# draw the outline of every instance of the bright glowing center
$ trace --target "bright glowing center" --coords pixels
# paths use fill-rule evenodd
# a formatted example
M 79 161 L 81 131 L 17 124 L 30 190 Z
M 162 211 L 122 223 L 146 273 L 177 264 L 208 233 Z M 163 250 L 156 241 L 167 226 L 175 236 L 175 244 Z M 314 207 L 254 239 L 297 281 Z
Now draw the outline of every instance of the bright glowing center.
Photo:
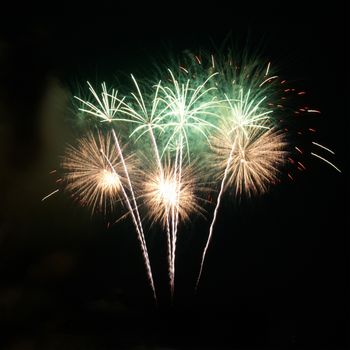
M 161 182 L 159 186 L 159 192 L 162 199 L 167 205 L 175 205 L 177 201 L 176 181 L 170 181 L 164 180 L 166 181 Z
M 239 110 L 235 110 L 232 112 L 232 116 L 233 122 L 239 125 L 243 125 L 245 120 L 245 116 L 242 112 L 242 111 L 238 109 Z
M 101 171 L 99 175 L 99 184 L 103 189 L 108 190 L 114 190 L 119 188 L 120 184 L 120 180 L 118 176 L 115 172 L 109 171 L 105 169 Z

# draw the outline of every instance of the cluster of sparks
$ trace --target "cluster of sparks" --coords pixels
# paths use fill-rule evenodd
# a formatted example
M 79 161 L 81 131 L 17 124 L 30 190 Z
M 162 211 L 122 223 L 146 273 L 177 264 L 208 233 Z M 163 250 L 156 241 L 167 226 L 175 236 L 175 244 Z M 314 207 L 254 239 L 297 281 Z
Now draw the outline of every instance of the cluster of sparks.
M 77 147 L 69 146 L 67 150 L 69 157 L 64 158 L 62 164 L 63 169 L 68 169 L 66 176 L 67 184 L 66 189 L 73 193 L 76 198 L 82 205 L 91 207 L 93 212 L 97 209 L 105 211 L 109 209 L 113 209 L 118 200 L 121 186 L 122 176 L 121 166 L 118 154 L 112 144 L 110 135 L 104 136 L 99 132 L 96 138 L 91 133 L 85 138 L 79 140 Z
M 215 205 L 204 250 L 202 256 L 196 289 L 199 283 L 206 255 L 213 232 L 222 197 L 226 191 L 237 196 L 253 196 L 267 191 L 270 185 L 277 183 L 284 168 L 289 178 L 293 177 L 287 165 L 296 165 L 297 169 L 304 170 L 305 166 L 293 153 L 303 154 L 303 150 L 289 141 L 288 117 L 302 113 L 314 113 L 318 115 L 320 111 L 304 106 L 293 110 L 288 104 L 287 94 L 302 95 L 306 93 L 286 86 L 286 81 L 271 73 L 270 63 L 263 65 L 254 62 L 247 62 L 240 66 L 234 63 L 231 58 L 218 61 L 211 55 L 205 60 L 195 55 L 187 68 L 182 65 L 176 70 L 164 70 L 164 75 L 152 85 L 141 84 L 131 75 L 134 91 L 121 97 L 116 89 L 108 90 L 104 82 L 99 93 L 88 83 L 92 97 L 89 101 L 75 97 L 81 104 L 80 111 L 96 118 L 109 127 L 108 133 L 98 132 L 96 137 L 92 133 L 78 141 L 78 145 L 69 147 L 62 163 L 65 172 L 66 188 L 83 205 L 89 206 L 93 210 L 114 211 L 119 203 L 132 219 L 140 244 L 150 285 L 156 301 L 156 292 L 144 232 L 145 216 L 153 223 L 159 223 L 167 236 L 169 283 L 172 298 L 174 293 L 176 244 L 179 224 L 190 219 L 191 215 L 205 212 L 201 205 L 199 184 L 207 181 L 207 189 L 212 187 L 217 190 Z M 137 152 L 130 154 L 123 146 L 132 142 L 137 150 L 142 150 L 147 160 L 136 164 Z M 339 171 L 337 167 L 327 159 L 315 152 L 309 152 L 313 156 L 324 161 Z M 195 162 L 205 162 L 204 172 L 194 171 Z M 326 152 L 334 154 L 330 149 L 313 141 L 312 145 Z M 127 133 L 116 132 L 126 125 Z

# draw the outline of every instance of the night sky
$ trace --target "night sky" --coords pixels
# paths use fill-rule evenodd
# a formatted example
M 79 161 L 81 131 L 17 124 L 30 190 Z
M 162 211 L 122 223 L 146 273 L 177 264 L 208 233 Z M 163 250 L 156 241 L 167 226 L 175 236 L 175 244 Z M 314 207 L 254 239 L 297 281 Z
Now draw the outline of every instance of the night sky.
M 333 1 L 330 6 L 320 4 L 307 6 L 301 1 L 235 4 L 214 3 L 194 5 L 165 2 L 158 8 L 154 5 L 92 3 L 81 9 L 50 3 L 42 14 L 35 8 L 21 8 L 22 18 L 15 11 L 3 12 L 0 29 L 0 350 L 111 349 L 303 349 L 315 345 L 320 349 L 343 349 L 346 343 L 346 305 L 349 299 L 346 287 L 349 275 L 345 198 L 348 194 L 346 133 L 349 125 L 346 113 L 345 24 L 345 6 L 343 1 Z M 313 124 L 318 129 L 317 140 L 336 151 L 335 162 L 343 172 L 339 174 L 326 164 L 311 157 L 305 157 L 306 171 L 298 174 L 294 181 L 283 181 L 264 196 L 239 201 L 225 195 L 205 265 L 199 291 L 193 294 L 202 251 L 208 231 L 209 220 L 195 217 L 181 228 L 177 250 L 175 303 L 169 306 L 164 236 L 161 229 L 155 227 L 146 235 L 159 299 L 158 310 L 154 307 L 134 229 L 128 220 L 107 228 L 107 219 L 100 215 L 91 216 L 88 209 L 79 207 L 66 193 L 60 193 L 41 203 L 42 198 L 56 188 L 57 174 L 49 174 L 59 166 L 66 144 L 74 142 L 79 132 L 72 127 L 67 109 L 70 90 L 86 81 L 113 83 L 114 79 L 133 73 L 141 77 L 147 75 L 155 61 L 187 51 L 195 52 L 202 48 L 214 52 L 220 49 L 227 37 L 235 48 L 252 50 L 271 60 L 285 76 L 307 91 L 305 101 L 323 112 Z M 208 206 L 209 219 L 214 208 Z

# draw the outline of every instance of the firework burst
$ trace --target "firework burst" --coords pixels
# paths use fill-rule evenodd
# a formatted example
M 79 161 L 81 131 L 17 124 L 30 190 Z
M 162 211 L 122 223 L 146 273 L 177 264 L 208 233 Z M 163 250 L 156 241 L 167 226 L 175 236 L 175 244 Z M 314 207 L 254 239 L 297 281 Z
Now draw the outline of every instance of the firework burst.
M 162 82 L 158 83 L 150 93 L 148 90 L 147 99 L 141 91 L 140 85 L 132 74 L 131 76 L 137 92 L 131 92 L 131 100 L 127 103 L 120 99 L 122 105 L 121 112 L 131 118 L 126 121 L 136 124 L 136 129 L 135 127 L 130 136 L 138 135 L 136 141 L 146 133 L 150 131 L 153 135 L 153 129 L 161 128 L 159 122 L 166 109 L 159 107 L 160 98 L 159 97 L 159 90 Z
M 275 129 L 270 129 L 266 130 L 259 128 L 250 127 L 245 129 L 244 134 L 239 131 L 220 136 L 213 137 L 212 144 L 215 168 L 221 178 L 225 171 L 225 167 L 229 167 L 224 189 L 232 189 L 235 194 L 239 196 L 244 194 L 251 195 L 262 193 L 267 191 L 269 184 L 276 183 L 278 179 L 279 168 L 285 162 L 287 155 L 287 144 L 285 136 L 282 132 Z
M 185 147 L 187 155 L 190 160 L 190 145 L 189 140 L 190 134 L 196 133 L 201 135 L 208 141 L 208 133 L 210 129 L 215 128 L 215 124 L 207 118 L 216 118 L 215 108 L 218 106 L 218 102 L 212 92 L 217 88 L 207 86 L 210 81 L 216 74 L 210 75 L 204 82 L 197 85 L 195 80 L 187 79 L 183 82 L 176 79 L 172 71 L 168 70 L 171 77 L 171 83 L 160 87 L 162 95 L 159 100 L 166 106 L 165 112 L 158 121 L 162 126 L 164 131 L 170 133 L 165 144 L 163 152 L 169 150 L 169 146 L 175 145 L 181 149 Z
M 270 129 L 266 125 L 272 110 L 266 110 L 266 108 L 262 108 L 262 105 L 266 98 L 267 97 L 258 98 L 252 95 L 251 90 L 249 90 L 245 93 L 243 88 L 240 88 L 236 98 L 230 98 L 225 93 L 225 102 L 227 102 L 228 107 L 228 111 L 223 113 L 221 116 L 227 122 L 223 126 L 228 133 L 240 136 L 243 133 L 248 140 L 250 136 L 247 130 L 249 128 L 255 128 Z
M 117 118 L 117 114 L 119 111 L 123 101 L 123 99 L 118 99 L 118 90 L 113 89 L 109 92 L 105 83 L 101 84 L 102 91 L 100 96 L 88 81 L 89 90 L 95 100 L 93 101 L 84 100 L 79 97 L 75 96 L 76 99 L 82 103 L 82 107 L 79 108 L 80 111 L 91 115 L 99 118 L 104 122 L 111 122 L 116 120 L 120 120 L 120 118 Z
M 69 146 L 62 162 L 62 167 L 66 173 L 65 177 L 67 184 L 66 188 L 81 205 L 91 207 L 92 213 L 96 210 L 105 212 L 114 209 L 116 202 L 121 201 L 120 193 L 122 182 L 126 182 L 119 156 L 116 151 L 110 135 L 104 136 L 99 132 L 96 138 L 91 132 L 88 136 L 79 140 L 77 147 Z
M 169 166 L 163 167 L 163 173 L 159 173 L 159 169 L 150 172 L 147 176 L 144 186 L 144 199 L 145 203 L 148 208 L 148 216 L 155 222 L 161 222 L 165 227 L 167 222 L 167 217 L 172 210 L 178 208 L 180 221 L 185 221 L 189 219 L 190 214 L 195 213 L 199 213 L 203 210 L 199 204 L 199 199 L 196 195 L 197 188 L 194 179 L 193 173 L 189 167 L 184 167 L 182 170 L 182 179 L 180 185 L 176 178 L 175 169 Z

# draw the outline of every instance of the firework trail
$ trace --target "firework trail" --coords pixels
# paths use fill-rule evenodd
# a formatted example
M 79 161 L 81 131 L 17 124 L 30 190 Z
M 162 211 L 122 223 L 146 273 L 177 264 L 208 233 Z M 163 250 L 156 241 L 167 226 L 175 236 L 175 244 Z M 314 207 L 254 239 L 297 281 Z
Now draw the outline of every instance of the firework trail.
M 209 230 L 209 235 L 202 255 L 199 273 L 197 279 L 195 289 L 197 290 L 201 276 L 206 255 L 211 239 L 214 225 L 216 221 L 217 213 L 220 205 L 221 199 L 222 194 L 224 189 L 226 179 L 228 172 L 232 159 L 232 155 L 234 150 L 234 146 L 233 145 L 228 159 L 227 160 L 227 165 L 226 165 L 223 178 L 221 182 L 220 189 L 217 199 L 217 202 L 214 210 L 213 217 Z
M 208 129 L 215 128 L 214 124 L 205 118 L 216 116 L 213 110 L 217 105 L 216 96 L 212 96 L 212 92 L 217 89 L 214 87 L 208 87 L 208 83 L 217 74 L 210 74 L 202 84 L 188 78 L 183 81 L 176 79 L 174 73 L 168 68 L 170 76 L 170 84 L 160 86 L 161 93 L 160 102 L 166 105 L 165 112 L 159 119 L 159 123 L 162 127 L 165 133 L 169 132 L 170 134 L 165 144 L 163 151 L 171 151 L 173 143 L 175 147 L 174 176 L 174 180 L 175 194 L 177 199 L 176 204 L 172 206 L 170 211 L 171 229 L 171 275 L 174 280 L 175 273 L 175 265 L 177 234 L 181 204 L 181 197 L 183 182 L 183 149 L 186 147 L 188 161 L 190 162 L 190 151 L 189 134 L 196 132 L 208 140 Z M 172 298 L 174 294 L 174 282 L 172 282 L 171 289 Z M 182 69 L 187 73 L 187 69 Z
M 178 210 L 178 221 L 187 221 L 192 213 L 201 213 L 202 209 L 199 203 L 199 199 L 196 195 L 198 187 L 195 181 L 195 175 L 193 170 L 188 166 L 184 166 L 182 170 L 182 181 L 180 189 L 178 187 L 178 180 L 174 165 L 170 164 L 163 167 L 163 174 L 161 175 L 157 167 L 152 171 L 147 172 L 144 187 L 144 195 L 143 193 L 144 202 L 148 209 L 148 214 L 151 220 L 155 222 L 160 222 L 170 233 L 170 240 L 168 240 L 168 252 L 170 279 L 171 292 L 173 292 L 175 271 L 174 266 L 175 261 L 174 252 L 174 245 L 176 242 L 173 233 L 175 228 L 176 210 Z M 173 227 L 167 228 L 171 225 Z
M 286 145 L 280 132 L 270 129 L 272 124 L 269 117 L 273 111 L 266 106 L 267 97 L 271 97 L 267 88 L 263 87 L 265 83 L 274 79 L 276 77 L 266 78 L 270 67 L 270 63 L 263 75 L 264 81 L 258 85 L 255 74 L 253 79 L 242 81 L 242 77 L 235 72 L 231 73 L 226 66 L 220 77 L 224 79 L 229 77 L 228 84 L 224 82 L 219 89 L 224 96 L 221 108 L 221 120 L 218 133 L 212 137 L 211 146 L 215 156 L 214 168 L 219 171 L 222 177 L 208 236 L 202 255 L 199 272 L 195 287 L 197 291 L 202 273 L 204 263 L 213 232 L 223 193 L 228 187 L 232 187 L 238 195 L 245 193 L 251 194 L 265 191 L 268 184 L 275 181 L 278 167 L 283 163 L 286 155 L 285 149 Z
M 196 284 L 196 290 L 200 280 L 207 251 L 212 237 L 213 231 L 221 201 L 222 196 L 226 188 L 232 187 L 237 196 L 245 193 L 249 195 L 261 193 L 265 192 L 270 184 L 277 181 L 278 167 L 284 163 L 287 155 L 286 149 L 287 145 L 281 132 L 271 129 L 267 131 L 250 127 L 244 133 L 236 132 L 237 135 L 226 139 L 226 141 L 222 135 L 212 142 L 215 154 L 217 158 L 217 168 L 220 169 L 224 168 L 223 176 L 221 182 L 212 221 L 210 225 L 208 238 L 202 255 L 199 273 Z
M 167 195 L 174 198 L 170 201 L 163 199 L 164 210 L 161 211 L 167 235 L 168 245 L 168 259 L 171 296 L 173 297 L 174 289 L 175 263 L 177 232 L 183 198 L 182 194 L 183 176 L 183 149 L 186 145 L 188 160 L 190 157 L 189 134 L 194 131 L 207 137 L 207 129 L 215 126 L 204 117 L 214 116 L 212 109 L 218 104 L 210 93 L 216 88 L 205 86 L 216 74 L 210 76 L 200 84 L 187 78 L 183 81 L 179 81 L 171 70 L 167 70 L 170 74 L 170 83 L 165 84 L 160 81 L 155 87 L 154 93 L 150 95 L 150 105 L 147 105 L 139 85 L 132 75 L 132 79 L 136 88 L 136 93 L 131 93 L 132 102 L 121 102 L 123 106 L 121 111 L 130 117 L 132 122 L 139 125 L 133 131 L 130 136 L 138 135 L 137 140 L 148 132 L 156 159 L 158 167 L 158 174 L 153 174 L 158 180 L 159 191 L 166 189 Z M 175 151 L 175 158 L 173 162 L 172 178 L 170 182 L 168 169 L 166 175 L 162 161 L 165 153 L 170 155 Z M 155 129 L 161 137 L 162 145 L 162 151 L 160 151 L 154 131 Z
M 225 97 L 226 107 L 222 106 L 219 137 L 214 135 L 212 141 L 212 149 L 217 161 L 214 168 L 221 169 L 220 174 L 223 174 L 210 228 L 209 233 L 202 256 L 199 273 L 196 283 L 197 290 L 201 276 L 204 262 L 211 239 L 223 193 L 228 188 L 232 188 L 236 196 L 245 194 L 249 196 L 267 191 L 268 185 L 277 182 L 278 169 L 288 159 L 290 163 L 296 165 L 298 170 L 305 170 L 305 166 L 299 161 L 295 161 L 287 156 L 290 152 L 286 140 L 286 132 L 291 133 L 287 127 L 283 128 L 286 123 L 284 117 L 292 115 L 297 116 L 301 113 L 320 113 L 320 111 L 303 106 L 296 109 L 294 101 L 291 102 L 293 94 L 298 97 L 305 95 L 305 92 L 285 86 L 286 80 L 282 80 L 272 71 L 270 61 L 267 65 L 266 70 L 257 61 L 251 60 L 241 65 L 233 62 L 232 58 L 215 61 L 213 56 L 211 56 L 212 69 L 216 68 L 219 72 L 220 84 L 218 84 L 218 92 Z M 309 153 L 340 171 L 332 162 L 313 152 Z M 316 146 L 334 154 L 330 149 L 315 142 L 311 143 Z M 294 148 L 302 155 L 303 151 L 298 147 Z M 303 135 L 302 131 L 297 130 L 296 135 Z M 316 132 L 311 127 L 308 132 Z M 293 179 L 289 172 L 288 178 Z
M 49 198 L 50 197 L 60 191 L 58 190 L 60 189 L 57 189 L 53 191 L 41 199 L 42 202 Z
M 161 128 L 158 122 L 160 118 L 166 109 L 158 108 L 159 104 L 159 95 L 160 81 L 156 86 L 155 93 L 150 99 L 150 106 L 146 105 L 145 99 L 142 93 L 139 84 L 132 74 L 131 77 L 136 88 L 137 93 L 131 93 L 132 99 L 131 104 L 121 101 L 123 106 L 121 112 L 132 118 L 128 121 L 139 125 L 131 132 L 130 137 L 140 133 L 136 139 L 137 142 L 144 134 L 148 133 L 150 138 L 153 151 L 155 155 L 159 173 L 154 174 L 154 178 L 159 178 L 159 183 L 157 183 L 161 188 L 161 192 L 167 182 L 164 178 L 164 172 L 159 150 L 154 131 L 154 129 Z M 166 205 L 166 211 L 164 217 L 166 221 L 167 246 L 168 254 L 168 266 L 170 289 L 173 290 L 174 280 L 174 276 L 171 268 L 172 264 L 172 247 L 171 243 L 172 241 L 170 227 L 170 222 L 168 205 Z M 136 102 L 134 107 L 132 102 Z M 154 188 L 150 191 L 154 192 Z
M 113 135 L 116 147 L 120 156 L 123 166 L 124 171 L 126 175 L 127 180 L 133 203 L 138 225 L 138 236 L 141 243 L 141 247 L 142 249 L 145 262 L 147 271 L 147 273 L 152 290 L 155 301 L 157 300 L 154 283 L 148 253 L 147 247 L 145 239 L 141 220 L 138 208 L 136 201 L 135 195 L 130 178 L 127 166 L 126 165 L 119 142 L 114 130 L 111 131 Z
M 143 230 L 142 223 L 138 208 L 134 191 L 128 170 L 119 141 L 114 129 L 111 128 L 112 135 L 117 153 L 120 159 L 123 170 L 126 180 L 128 192 L 131 198 L 132 206 L 128 207 L 133 218 L 135 218 L 134 224 L 138 234 L 138 238 L 140 242 L 149 281 L 155 301 L 157 300 L 153 278 L 148 252 Z M 91 85 L 88 82 L 90 91 L 93 95 L 98 103 L 98 107 L 88 101 L 84 101 L 76 96 L 79 101 L 86 105 L 90 109 L 81 108 L 81 111 L 91 114 L 100 118 L 105 122 L 120 121 L 129 121 L 126 119 L 121 119 L 115 115 L 120 112 L 124 99 L 117 99 L 118 91 L 112 90 L 111 94 L 108 93 L 105 82 L 102 85 L 101 99 Z

